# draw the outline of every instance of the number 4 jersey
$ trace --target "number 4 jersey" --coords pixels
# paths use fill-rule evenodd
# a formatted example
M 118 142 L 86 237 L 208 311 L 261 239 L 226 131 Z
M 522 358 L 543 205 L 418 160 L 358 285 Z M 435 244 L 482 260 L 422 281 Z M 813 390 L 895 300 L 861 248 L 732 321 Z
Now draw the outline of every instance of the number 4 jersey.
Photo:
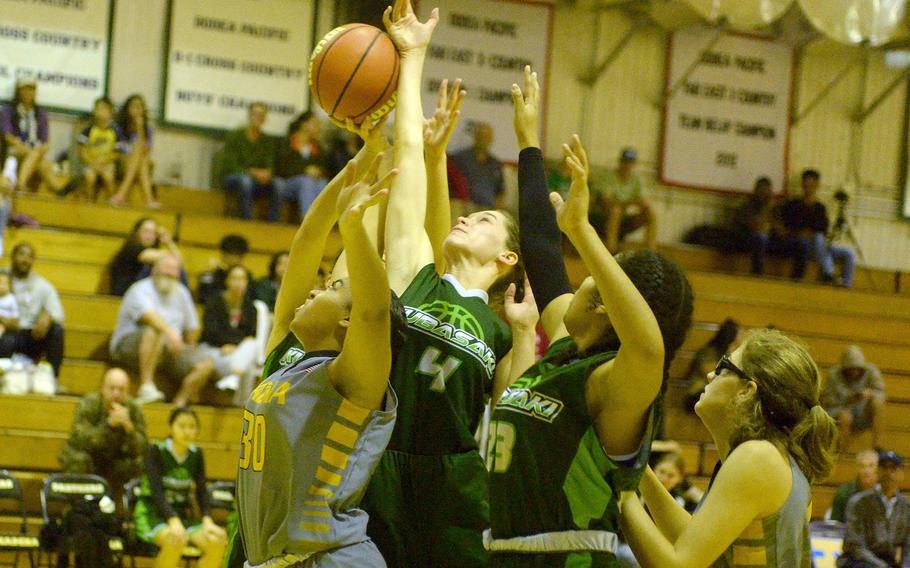
M 394 425 L 397 400 L 394 391 L 388 390 L 381 410 L 368 410 L 357 406 L 342 397 L 331 384 L 327 367 L 338 353 L 316 352 L 276 372 L 258 386 L 247 401 L 243 414 L 243 431 L 237 483 L 237 503 L 240 514 L 242 537 L 249 565 L 259 565 L 274 558 L 291 556 L 298 561 L 318 553 L 366 542 L 367 514 L 358 507 L 373 470 L 388 442 Z

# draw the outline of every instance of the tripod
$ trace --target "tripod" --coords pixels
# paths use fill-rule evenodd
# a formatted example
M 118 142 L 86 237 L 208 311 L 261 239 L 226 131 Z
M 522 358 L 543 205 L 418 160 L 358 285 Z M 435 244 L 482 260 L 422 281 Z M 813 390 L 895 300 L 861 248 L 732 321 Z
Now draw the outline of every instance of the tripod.
M 853 231 L 846 214 L 848 200 L 848 196 L 844 191 L 840 191 L 834 196 L 838 203 L 837 216 L 829 236 L 828 241 L 829 248 L 836 241 L 844 239 L 853 247 L 856 252 L 857 259 L 859 260 L 858 267 L 865 273 L 871 284 L 872 289 L 877 291 L 878 287 L 870 269 L 866 265 L 863 250 Z

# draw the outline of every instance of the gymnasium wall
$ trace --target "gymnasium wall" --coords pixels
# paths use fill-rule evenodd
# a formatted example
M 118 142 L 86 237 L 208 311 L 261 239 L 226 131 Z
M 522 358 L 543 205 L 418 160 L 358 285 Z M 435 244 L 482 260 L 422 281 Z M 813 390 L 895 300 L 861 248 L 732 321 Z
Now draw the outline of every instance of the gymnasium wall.
M 640 169 L 661 220 L 660 241 L 677 241 L 690 226 L 717 218 L 724 196 L 661 187 L 654 181 L 659 156 L 662 114 L 659 101 L 664 88 L 667 33 L 652 25 L 639 29 L 612 65 L 588 92 L 576 78 L 591 62 L 590 46 L 596 25 L 601 26 L 601 38 L 593 57 L 596 62 L 607 54 L 633 22 L 618 10 L 601 11 L 598 16 L 586 9 L 558 4 L 555 13 L 549 88 L 545 151 L 550 158 L 559 157 L 559 145 L 575 132 L 582 133 L 594 165 L 612 166 L 621 147 L 632 144 L 640 150 Z M 814 167 L 823 173 L 824 199 L 843 185 L 852 169 L 858 182 L 851 205 L 854 229 L 863 246 L 870 266 L 910 271 L 910 224 L 897 220 L 902 171 L 901 161 L 905 122 L 906 83 L 901 84 L 861 126 L 855 126 L 850 116 L 873 99 L 902 71 L 886 68 L 881 54 L 871 52 L 866 65 L 854 65 L 841 83 L 791 131 L 789 155 L 791 186 L 803 168 Z M 116 1 L 109 94 L 118 102 L 134 91 L 143 93 L 157 115 L 160 96 L 166 0 Z M 208 188 L 210 158 L 219 145 L 218 140 L 178 130 L 159 128 L 155 152 L 156 180 Z M 859 51 L 819 38 L 805 47 L 796 64 L 795 95 L 798 110 L 804 108 L 841 71 L 846 60 L 860 56 Z M 71 135 L 73 118 L 53 115 L 52 134 L 57 151 L 67 145 Z M 317 18 L 317 37 L 332 28 L 335 2 L 320 0 Z

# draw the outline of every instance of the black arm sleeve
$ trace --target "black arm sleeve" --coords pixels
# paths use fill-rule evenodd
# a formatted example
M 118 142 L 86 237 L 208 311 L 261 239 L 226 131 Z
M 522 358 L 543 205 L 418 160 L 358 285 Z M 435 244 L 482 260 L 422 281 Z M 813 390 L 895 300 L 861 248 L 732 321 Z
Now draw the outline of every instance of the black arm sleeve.
M 196 498 L 199 509 L 202 516 L 209 516 L 209 507 L 206 480 L 204 459 L 202 450 L 198 448 L 199 456 L 199 465 L 197 469 L 194 473 L 194 479 L 196 494 Z
M 159 449 L 156 445 L 150 444 L 147 453 L 145 467 L 151 490 L 153 502 L 160 517 L 166 521 L 173 517 L 177 516 L 170 504 L 167 500 L 162 478 L 162 467 Z
M 552 300 L 561 295 L 572 292 L 561 251 L 561 233 L 557 225 L 555 213 L 549 201 L 542 151 L 538 148 L 526 148 L 520 152 L 518 174 L 519 196 L 519 226 L 521 254 L 538 309 L 541 313 Z

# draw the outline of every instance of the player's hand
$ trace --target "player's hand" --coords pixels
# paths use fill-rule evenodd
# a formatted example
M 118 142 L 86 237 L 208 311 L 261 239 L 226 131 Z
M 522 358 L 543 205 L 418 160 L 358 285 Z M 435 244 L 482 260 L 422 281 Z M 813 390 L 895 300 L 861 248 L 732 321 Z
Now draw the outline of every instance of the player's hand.
M 383 22 L 394 43 L 402 56 L 406 56 L 410 53 L 424 51 L 429 44 L 433 32 L 439 20 L 439 12 L 437 7 L 433 9 L 430 16 L 425 23 L 421 23 L 416 17 L 410 0 L 395 0 L 394 6 L 387 7 L 383 15 Z
M 229 355 L 234 352 L 237 348 L 237 344 L 224 344 L 220 349 L 221 353 L 224 355 Z
M 355 134 L 362 139 L 367 150 L 372 153 L 378 153 L 383 152 L 391 146 L 385 133 L 385 126 L 391 113 L 387 113 L 375 122 L 365 120 L 358 125 L 352 119 L 348 118 L 342 121 L 329 116 L 329 120 L 337 127 L 346 130 Z
M 168 522 L 169 533 L 166 539 L 169 545 L 178 545 L 185 544 L 186 540 L 186 530 L 182 523 L 178 517 L 172 517 Z
M 588 225 L 589 194 L 588 181 L 588 162 L 586 154 L 578 136 L 574 134 L 571 146 L 563 144 L 563 152 L 566 163 L 571 170 L 572 181 L 565 201 L 557 192 L 550 193 L 550 201 L 555 210 L 558 224 L 561 230 L 568 235 L 572 234 Z
M 433 158 L 438 158 L 442 157 L 457 125 L 462 103 L 466 95 L 466 91 L 461 90 L 461 79 L 456 79 L 450 92 L 448 88 L 448 80 L 444 79 L 440 85 L 437 103 L 433 116 L 424 120 L 424 148 L 427 155 Z
M 510 284 L 505 293 L 504 298 L 504 304 L 505 314 L 508 321 L 513 330 L 535 330 L 539 318 L 539 314 L 528 278 L 526 275 L 523 286 L 524 294 L 521 302 L 516 302 L 515 298 L 517 287 L 515 283 Z
M 211 517 L 207 516 L 202 519 L 202 528 L 206 536 L 207 536 L 212 540 L 222 543 L 227 543 L 227 534 L 225 530 L 214 522 Z
M 344 187 L 340 190 L 336 203 L 336 212 L 338 216 L 339 228 L 343 230 L 349 227 L 354 223 L 361 223 L 365 210 L 379 203 L 387 197 L 391 180 L 398 174 L 398 169 L 392 169 L 377 181 L 379 166 L 385 154 L 379 154 L 374 159 L 361 179 L 357 180 L 358 175 L 356 164 L 352 161 L 346 166 Z
M 515 83 L 511 87 L 514 111 L 513 124 L 520 150 L 531 147 L 540 147 L 538 131 L 539 117 L 540 91 L 536 72 L 532 72 L 530 66 L 524 66 L 524 91 Z

